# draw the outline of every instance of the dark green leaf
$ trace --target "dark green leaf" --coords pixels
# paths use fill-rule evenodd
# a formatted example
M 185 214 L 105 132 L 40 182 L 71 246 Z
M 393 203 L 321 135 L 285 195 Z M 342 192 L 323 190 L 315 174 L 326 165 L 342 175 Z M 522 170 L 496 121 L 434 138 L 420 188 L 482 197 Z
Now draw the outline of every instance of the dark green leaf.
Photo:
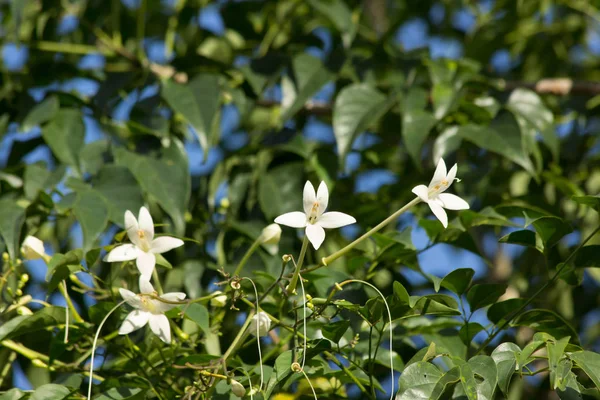
M 578 335 L 571 325 L 559 315 L 553 311 L 541 309 L 533 309 L 525 312 L 512 322 L 514 326 L 527 326 L 537 331 L 548 333 L 555 337 L 561 337 L 570 336 L 576 344 L 578 341 Z
M 58 307 L 52 306 L 50 307 L 45 307 L 31 315 L 17 317 L 11 320 L 0 327 L 0 340 L 8 339 L 54 326 L 65 324 L 65 307 Z
M 25 220 L 25 209 L 20 206 L 12 199 L 5 198 L 0 200 L 0 235 L 2 238 L 9 253 L 11 259 L 14 260 L 18 257 L 20 246 L 20 233 Z
M 198 303 L 191 303 L 193 304 L 179 306 L 181 310 L 185 310 L 185 316 L 194 322 L 206 333 L 210 332 L 210 326 L 209 315 L 208 311 L 205 306 Z
M 547 249 L 557 244 L 560 239 L 573 231 L 573 228 L 561 218 L 549 216 L 546 216 L 538 218 L 529 221 L 534 227 L 536 231 L 541 238 L 544 244 L 544 248 Z
M 79 155 L 84 143 L 85 128 L 80 110 L 70 109 L 61 109 L 56 115 L 42 130 L 42 136 L 55 155 L 61 162 L 72 166 L 79 170 Z
M 548 364 L 550 372 L 550 382 L 551 388 L 555 390 L 560 384 L 562 380 L 566 379 L 566 375 L 570 372 L 570 366 L 565 372 L 565 365 L 560 362 L 563 357 L 567 345 L 568 345 L 570 337 L 565 337 L 558 340 L 547 341 L 546 347 L 548 352 Z
M 440 282 L 440 286 L 445 288 L 451 291 L 456 294 L 461 295 L 464 293 L 469 286 L 474 275 L 474 270 L 469 268 L 460 268 L 451 272 L 444 277 Z
M 409 296 L 408 292 L 405 288 L 400 282 L 396 281 L 393 284 L 393 288 L 394 294 L 399 300 L 405 303 L 409 303 Z
M 585 268 L 589 267 L 600 268 L 600 245 L 588 245 L 580 248 L 575 257 L 574 265 L 578 268 Z
M 586 196 L 573 196 L 572 199 L 573 200 L 579 204 L 584 205 L 591 207 L 597 211 L 598 212 L 600 212 L 600 195 L 592 196 L 593 195 L 588 195 Z
M 98 395 L 93 397 L 94 400 L 140 400 L 145 398 L 145 392 L 142 388 L 114 387 L 107 391 Z
M 528 230 L 519 230 L 510 233 L 500 238 L 498 242 L 505 243 L 515 244 L 519 245 L 533 248 L 543 253 L 543 244 L 541 238 L 534 231 Z
M 424 90 L 420 88 L 413 88 L 407 94 L 403 105 L 402 126 L 402 132 L 403 138 L 407 151 L 412 158 L 414 163 L 420 168 L 422 164 L 420 154 L 422 146 L 430 131 L 435 125 L 437 121 L 435 117 L 429 112 L 425 110 L 428 93 Z
M 103 197 L 94 190 L 82 190 L 77 192 L 77 197 L 73 206 L 73 211 L 81 226 L 83 234 L 83 247 L 84 251 L 91 249 L 97 239 L 104 230 L 108 222 L 108 207 Z
M 339 321 L 323 325 L 322 330 L 323 336 L 328 339 L 335 343 L 338 343 L 345 333 L 350 326 L 350 320 L 342 320 Z
M 50 96 L 44 100 L 31 109 L 23 121 L 21 127 L 21 131 L 28 131 L 35 126 L 41 125 L 50 120 L 57 114 L 60 108 L 60 102 L 56 96 Z
M 302 186 L 301 175 L 296 172 L 303 167 L 299 163 L 289 163 L 270 170 L 260 178 L 258 199 L 262 209 L 265 214 L 269 219 L 273 219 L 279 215 L 289 212 L 301 210 Z
M 352 145 L 354 138 L 374 123 L 384 113 L 389 109 L 393 102 L 387 99 L 383 94 L 373 87 L 367 84 L 352 84 L 342 89 L 336 98 L 333 111 L 333 127 L 338 147 L 339 161 L 342 165 Z
M 479 332 L 484 331 L 484 327 L 479 323 L 469 322 L 461 327 L 460 332 L 459 330 L 459 335 L 461 339 L 465 345 L 469 346 L 474 336 L 478 334 Z
M 110 221 L 122 227 L 124 223 L 124 217 L 125 211 L 129 210 L 136 214 L 143 204 L 143 200 L 139 186 L 135 178 L 127 168 L 116 165 L 106 165 L 99 170 L 97 177 L 92 182 L 95 191 L 102 195 L 108 207 Z
M 471 307 L 471 312 L 487 306 L 497 301 L 499 297 L 505 293 L 507 286 L 506 284 L 477 284 L 470 288 L 467 294 L 467 299 Z
M 523 305 L 525 304 L 526 300 L 521 298 L 514 298 L 492 304 L 487 311 L 487 315 L 489 320 L 497 325 L 501 320 L 505 319 L 513 313 Z

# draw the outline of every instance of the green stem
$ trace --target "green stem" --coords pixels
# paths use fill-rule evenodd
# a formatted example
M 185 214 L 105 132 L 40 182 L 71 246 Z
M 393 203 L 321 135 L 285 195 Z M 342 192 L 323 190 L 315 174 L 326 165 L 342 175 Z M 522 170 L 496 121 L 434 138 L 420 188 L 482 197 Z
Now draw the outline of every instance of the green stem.
M 251 246 L 247 251 L 241 260 L 233 273 L 233 276 L 239 276 L 243 268 L 252 255 L 255 251 L 260 245 L 260 241 L 257 239 Z
M 348 245 L 334 253 L 326 257 L 321 260 L 322 264 L 315 267 L 307 270 L 303 272 L 309 272 L 313 270 L 317 269 L 323 266 L 326 266 L 347 253 L 356 246 L 369 237 L 387 225 L 391 222 L 395 221 L 399 216 L 421 201 L 420 198 L 417 197 L 411 201 L 384 220 L 376 226 Z
M 75 321 L 79 323 L 83 323 L 84 321 L 77 311 L 68 293 L 67 288 L 66 281 L 63 281 L 62 284 L 59 284 L 59 289 L 66 301 L 69 309 L 70 309 L 72 314 Z
M 41 51 L 74 54 L 83 55 L 99 53 L 108 56 L 114 56 L 114 52 L 108 49 L 96 46 L 81 44 L 57 42 L 45 41 L 38 41 L 31 43 L 31 46 L 36 49 Z
M 6 363 L 4 367 L 0 373 L 0 387 L 2 387 L 2 385 L 12 366 L 12 363 L 16 360 L 17 356 L 17 354 L 15 351 L 11 351 L 6 361 Z
M 562 271 L 568 264 L 568 263 L 589 240 L 600 231 L 600 226 L 598 226 L 583 242 L 579 244 L 577 248 L 572 252 L 557 270 L 553 277 L 543 285 L 520 307 L 514 312 L 512 316 L 504 321 L 486 340 L 480 347 L 475 354 L 475 356 L 481 353 L 508 324 L 513 320 L 538 296 L 557 279 Z
M 292 294 L 296 292 L 296 289 L 300 272 L 305 256 L 308 246 L 309 241 L 307 236 L 305 235 L 299 257 L 295 267 L 294 273 L 287 289 L 287 294 Z
M 153 273 L 152 271 L 154 282 L 155 282 L 157 291 L 159 295 L 161 295 L 163 294 L 163 290 L 156 268 L 154 268 Z

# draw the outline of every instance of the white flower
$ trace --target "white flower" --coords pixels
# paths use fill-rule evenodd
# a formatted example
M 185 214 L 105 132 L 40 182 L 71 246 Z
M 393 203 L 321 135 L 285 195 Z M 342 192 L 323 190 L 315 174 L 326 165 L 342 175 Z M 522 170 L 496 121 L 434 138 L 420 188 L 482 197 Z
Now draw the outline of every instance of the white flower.
M 274 223 L 269 225 L 263 229 L 260 236 L 259 235 L 258 241 L 266 248 L 269 253 L 273 255 L 277 253 L 278 249 L 278 243 L 279 243 L 282 231 L 280 226 Z
M 455 195 L 443 192 L 447 190 L 452 184 L 455 179 L 457 170 L 457 163 L 447 172 L 446 166 L 444 160 L 440 158 L 429 186 L 419 185 L 413 188 L 412 192 L 418 196 L 423 201 L 427 203 L 434 214 L 446 228 L 448 224 L 448 220 L 447 215 L 444 209 L 457 210 L 469 209 L 469 205 L 466 201 Z
M 156 263 L 156 259 L 155 254 L 163 253 L 178 247 L 184 244 L 183 240 L 167 236 L 163 236 L 154 238 L 154 227 L 152 218 L 145 206 L 140 208 L 138 221 L 130 210 L 125 211 L 125 227 L 129 238 L 132 243 L 118 246 L 111 250 L 104 259 L 105 261 L 112 262 L 136 260 L 136 265 L 142 276 L 146 280 L 150 280 Z
M 126 289 L 120 288 L 119 291 L 123 299 L 130 305 L 136 309 L 129 313 L 119 329 L 119 335 L 128 334 L 135 330 L 143 327 L 148 323 L 153 333 L 157 335 L 162 341 L 168 344 L 171 342 L 171 332 L 168 318 L 163 314 L 178 305 L 161 302 L 147 295 L 158 296 L 151 283 L 147 280 L 140 278 L 140 291 L 142 293 L 137 295 Z M 160 297 L 168 301 L 181 301 L 185 299 L 186 294 L 181 292 L 173 292 L 161 295 Z
M 304 188 L 303 196 L 304 212 L 290 212 L 280 216 L 275 219 L 276 223 L 296 228 L 302 228 L 306 227 L 306 235 L 316 250 L 319 248 L 325 239 L 325 232 L 323 228 L 339 228 L 356 222 L 355 218 L 344 213 L 338 212 L 324 212 L 327 207 L 329 194 L 325 182 L 321 182 L 319 186 L 316 195 L 313 185 L 307 181 Z
M 44 244 L 41 240 L 36 237 L 32 236 L 27 236 L 24 240 L 21 247 L 21 251 L 26 260 L 33 260 L 41 258 L 47 255 L 46 254 Z
M 227 295 L 222 292 L 218 290 L 212 293 L 217 296 L 211 298 L 210 301 L 211 306 L 216 307 L 224 307 L 226 304 L 228 299 Z
M 271 321 L 267 313 L 261 311 L 254 315 L 251 322 L 249 329 L 250 334 L 256 336 L 258 328 L 258 336 L 266 336 L 270 329 Z
M 246 390 L 242 384 L 235 380 L 231 380 L 231 385 L 233 394 L 237 397 L 241 398 L 245 396 Z

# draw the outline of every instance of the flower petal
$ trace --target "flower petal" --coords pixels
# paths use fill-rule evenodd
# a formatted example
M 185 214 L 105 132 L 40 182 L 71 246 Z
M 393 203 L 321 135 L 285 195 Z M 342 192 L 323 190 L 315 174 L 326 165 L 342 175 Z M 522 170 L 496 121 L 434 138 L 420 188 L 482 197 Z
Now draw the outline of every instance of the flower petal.
M 154 333 L 165 343 L 170 344 L 171 340 L 171 333 L 168 318 L 163 314 L 151 314 L 149 320 L 149 324 L 152 331 Z
M 145 277 L 141 276 L 139 280 L 140 293 L 146 294 L 150 294 L 155 292 L 154 288 L 149 279 L 145 279 Z
M 419 197 L 422 201 L 427 202 L 429 201 L 428 192 L 428 187 L 424 185 L 417 185 L 419 186 L 415 186 L 412 190 L 413 193 Z
M 324 228 L 330 229 L 333 228 L 337 228 L 352 224 L 356 222 L 355 218 L 347 214 L 339 212 L 329 212 L 322 214 L 317 221 L 317 224 Z
M 153 240 L 151 244 L 151 253 L 163 253 L 171 250 L 181 246 L 185 243 L 180 239 L 176 238 L 167 236 L 162 236 Z
M 33 260 L 38 259 L 45 256 L 46 254 L 43 241 L 36 237 L 30 235 L 25 238 L 22 244 L 21 249 L 24 255 L 26 260 Z
M 179 302 L 183 301 L 186 297 L 186 294 L 182 292 L 172 292 L 170 293 L 166 293 L 160 296 L 162 298 L 168 301 L 175 302 Z M 177 304 L 171 304 L 158 301 L 156 302 L 159 303 L 159 308 L 162 313 L 166 312 L 178 306 Z
M 137 220 L 131 211 L 127 210 L 125 213 L 125 228 L 130 241 L 138 247 L 140 247 L 140 239 L 138 234 L 139 228 L 138 222 Z
M 149 212 L 146 207 L 141 207 L 139 213 L 138 221 L 139 223 L 139 228 L 145 232 L 147 242 L 150 242 L 154 239 L 154 229 L 153 220 Z
M 448 225 L 448 220 L 447 215 L 444 209 L 438 203 L 433 201 L 429 201 L 428 204 L 431 210 L 434 214 L 440 221 L 443 225 L 446 229 Z
M 311 209 L 313 205 L 316 201 L 316 197 L 315 190 L 313 186 L 310 181 L 306 181 L 303 192 L 303 204 L 304 210 L 307 215 L 310 214 Z
M 457 164 L 454 164 L 448 173 L 447 177 L 446 178 L 448 182 L 448 187 L 450 187 L 455 179 L 456 178 L 457 170 Z
M 318 188 L 317 193 L 316 200 L 318 204 L 318 208 L 317 217 L 321 216 L 324 212 L 328 205 L 329 192 L 326 183 L 322 180 Z
M 310 224 L 306 226 L 306 234 L 310 242 L 312 243 L 315 250 L 319 249 L 325 238 L 325 232 L 323 228 L 319 225 L 314 224 Z
M 104 261 L 109 262 L 129 261 L 138 258 L 138 250 L 136 246 L 132 244 L 124 244 L 114 248 L 104 257 Z
M 288 226 L 295 228 L 302 228 L 306 226 L 307 222 L 307 218 L 305 214 L 301 212 L 297 211 L 298 212 L 291 212 L 278 216 L 275 220 L 276 223 Z
M 119 335 L 128 334 L 132 332 L 145 326 L 148 321 L 151 314 L 148 312 L 140 310 L 131 311 L 123 322 L 119 329 Z
M 140 273 L 142 278 L 149 281 L 151 277 L 155 267 L 156 259 L 154 253 L 147 253 L 139 250 L 138 255 L 136 262 L 137 267 Z
M 462 210 L 470 208 L 469 204 L 464 200 L 458 196 L 448 193 L 442 193 L 437 196 L 442 202 L 444 208 L 451 210 Z
M 446 179 L 447 174 L 447 170 L 446 165 L 443 159 L 444 158 L 440 158 L 437 165 L 434 175 L 429 185 L 429 187 L 435 186 L 437 184 L 443 180 Z
M 141 302 L 138 296 L 134 293 L 128 290 L 123 288 L 119 288 L 119 292 L 122 298 L 131 306 L 135 308 L 140 308 L 141 306 Z

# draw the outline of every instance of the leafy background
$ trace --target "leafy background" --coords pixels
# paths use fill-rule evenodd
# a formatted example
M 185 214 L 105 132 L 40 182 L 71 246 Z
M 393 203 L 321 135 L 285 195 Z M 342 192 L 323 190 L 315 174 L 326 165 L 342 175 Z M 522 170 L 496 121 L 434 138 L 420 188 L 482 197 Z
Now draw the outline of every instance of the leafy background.
M 341 247 L 412 199 L 411 187 L 429 180 L 438 157 L 458 163 L 461 182 L 452 189 L 471 203 L 472 211 L 451 214 L 451 225 L 445 232 L 424 205 L 401 217 L 396 225 L 342 260 L 307 277 L 313 297 L 326 297 L 334 281 L 355 277 L 372 281 L 395 303 L 397 367 L 401 390 L 412 390 L 411 374 L 431 369 L 431 391 L 443 377 L 453 383 L 451 364 L 459 368 L 458 378 L 491 359 L 470 359 L 489 335 L 479 327 L 499 322 L 544 284 L 577 245 L 597 227 L 600 172 L 598 159 L 600 19 L 597 2 L 580 0 L 510 0 L 393 2 L 381 0 L 185 1 L 122 0 L 56 1 L 12 1 L 2 2 L 2 68 L 0 98 L 0 234 L 11 261 L 3 264 L 2 323 L 13 328 L 8 307 L 19 300 L 16 290 L 61 307 L 66 301 L 55 289 L 59 280 L 76 271 L 81 284 L 69 282 L 71 296 L 86 320 L 96 325 L 117 298 L 111 288 L 134 283 L 134 270 L 101 263 L 100 256 L 122 229 L 124 211 L 147 204 L 163 230 L 188 239 L 185 248 L 169 253 L 159 269 L 166 290 L 184 288 L 191 298 L 211 293 L 223 279 L 217 268 L 232 272 L 261 229 L 279 214 L 299 208 L 303 182 L 325 180 L 332 194 L 330 208 L 354 215 L 359 223 L 328 234 L 323 248 L 308 254 L 308 266 Z M 558 379 L 556 370 L 500 383 L 494 395 L 512 398 L 552 398 L 556 380 L 564 379 L 576 394 L 563 390 L 560 395 L 591 395 L 600 383 L 597 354 L 581 352 L 558 340 L 570 336 L 570 345 L 600 352 L 598 235 L 570 260 L 556 280 L 481 353 L 494 354 L 498 372 L 507 353 L 509 370 L 516 350 L 504 341 L 523 347 L 536 341 L 562 368 Z M 51 327 L 65 322 L 61 312 L 30 302 L 27 307 L 51 315 L 43 332 L 27 333 L 40 319 L 12 332 L 0 325 L 2 387 L 29 390 L 54 382 L 71 388 L 80 385 L 63 373 L 51 372 L 5 346 L 10 337 L 58 362 L 83 366 L 93 325 L 74 330 L 83 348 L 64 348 Z M 208 323 L 202 307 L 196 352 L 218 353 L 238 332 L 246 307 L 240 312 L 221 312 Z M 50 255 L 82 248 L 69 263 L 57 260 L 50 274 L 41 260 L 18 263 L 20 242 L 27 233 L 42 238 Z M 116 377 L 101 390 L 126 386 L 146 390 L 147 383 L 117 380 L 118 370 L 138 373 L 127 359 L 127 341 L 101 347 Z M 280 274 L 280 258 L 259 250 L 244 268 L 264 289 Z M 293 230 L 285 228 L 279 253 L 298 254 L 300 241 Z M 441 369 L 428 361 L 433 342 L 454 358 Z M 383 362 L 366 365 L 386 389 L 392 386 Z M 307 388 L 279 375 L 278 391 L 300 393 Z M 342 379 L 331 361 L 314 374 Z M 354 289 L 349 300 L 361 305 L 373 293 Z M 351 329 L 341 333 L 349 340 L 364 330 L 354 318 Z M 255 364 L 250 346 L 239 355 L 244 363 Z M 344 390 L 350 398 L 360 396 L 356 385 L 348 383 Z M 552 81 L 543 79 L 575 76 L 577 81 Z M 402 318 L 429 312 L 436 317 Z M 310 326 L 314 334 L 324 323 L 316 321 Z M 18 280 L 25 271 L 31 277 L 27 283 Z M 572 366 L 580 385 L 572 383 Z M 83 284 L 99 290 L 85 293 Z M 336 331 L 322 333 L 337 339 Z M 435 396 L 422 388 L 423 397 Z

